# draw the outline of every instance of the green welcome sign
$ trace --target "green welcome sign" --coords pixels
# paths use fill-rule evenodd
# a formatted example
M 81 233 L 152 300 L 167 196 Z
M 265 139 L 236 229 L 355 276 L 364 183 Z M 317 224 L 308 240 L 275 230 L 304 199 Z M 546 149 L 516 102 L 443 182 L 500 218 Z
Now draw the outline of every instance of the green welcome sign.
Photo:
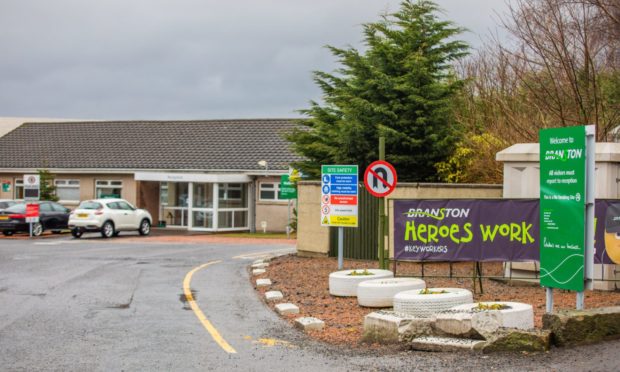
M 290 175 L 281 175 L 280 190 L 279 199 L 297 199 L 297 189 L 294 183 L 290 181 Z
M 540 284 L 545 287 L 580 291 L 584 290 L 585 211 L 586 197 L 586 130 L 584 126 L 547 129 L 540 130 Z

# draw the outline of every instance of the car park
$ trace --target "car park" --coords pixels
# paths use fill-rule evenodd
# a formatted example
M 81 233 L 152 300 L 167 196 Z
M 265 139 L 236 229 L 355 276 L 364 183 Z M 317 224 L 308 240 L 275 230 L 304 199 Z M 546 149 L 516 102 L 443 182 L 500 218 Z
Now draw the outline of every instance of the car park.
M 40 236 L 45 230 L 50 230 L 55 233 L 59 233 L 63 229 L 67 230 L 70 210 L 67 208 L 55 202 L 47 201 L 36 201 L 31 203 L 39 204 L 39 222 L 32 223 L 32 236 Z M 19 232 L 30 232 L 30 225 L 26 220 L 26 204 L 22 203 L 18 203 L 0 211 L 0 230 L 5 236 L 9 236 Z
M 152 218 L 149 212 L 143 209 L 138 209 L 125 200 L 116 199 L 98 199 L 83 201 L 80 204 L 71 214 L 68 225 L 74 238 L 80 238 L 86 232 L 100 232 L 104 238 L 109 238 L 117 235 L 122 231 L 138 231 L 140 235 L 149 235 L 152 222 Z

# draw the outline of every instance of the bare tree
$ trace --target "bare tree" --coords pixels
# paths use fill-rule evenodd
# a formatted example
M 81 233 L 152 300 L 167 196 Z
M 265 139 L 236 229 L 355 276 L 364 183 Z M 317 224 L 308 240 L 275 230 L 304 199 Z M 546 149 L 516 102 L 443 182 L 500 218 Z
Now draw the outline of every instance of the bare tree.
M 620 118 L 620 0 L 517 0 L 509 9 L 508 15 L 502 20 L 503 26 L 510 34 L 509 40 L 491 41 L 476 54 L 457 67 L 458 73 L 469 81 L 456 106 L 456 117 L 469 133 L 468 137 L 459 144 L 458 154 L 468 153 L 473 160 L 459 163 L 455 156 L 451 161 L 467 169 L 452 172 L 458 179 L 471 181 L 496 179 L 501 182 L 501 167 L 494 160 L 494 151 L 518 142 L 538 142 L 538 131 L 542 128 L 589 124 L 597 125 L 597 141 L 615 141 Z M 479 141 L 488 141 L 482 147 Z M 487 151 L 474 151 L 481 148 Z

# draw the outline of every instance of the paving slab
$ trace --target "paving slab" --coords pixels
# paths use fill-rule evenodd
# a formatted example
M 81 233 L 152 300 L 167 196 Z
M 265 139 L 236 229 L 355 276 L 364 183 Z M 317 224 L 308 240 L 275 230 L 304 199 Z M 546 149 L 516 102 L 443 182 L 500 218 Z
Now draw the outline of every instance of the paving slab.
M 267 267 L 270 265 L 267 263 L 262 262 L 260 263 L 256 263 L 252 264 L 252 268 L 255 269 L 262 269 Z
M 460 338 L 431 336 L 424 336 L 413 339 L 411 346 L 414 350 L 429 351 L 441 351 L 445 352 L 464 351 L 476 351 L 481 349 L 486 343 L 486 341 Z
M 252 274 L 254 275 L 258 275 L 263 274 L 267 271 L 264 269 L 253 269 Z
M 300 317 L 302 318 L 297 318 L 295 321 L 295 326 L 305 331 L 312 330 L 322 330 L 324 327 L 325 323 L 321 320 L 317 318 L 311 317 Z
M 269 291 L 265 293 L 265 297 L 267 301 L 274 301 L 279 300 L 283 298 L 283 294 L 279 291 Z
M 257 279 L 256 282 L 256 286 L 259 287 L 271 286 L 272 284 L 271 280 L 267 278 L 265 279 Z
M 290 314 L 298 314 L 299 312 L 299 308 L 295 305 L 291 303 L 281 303 L 276 305 L 275 306 L 276 310 L 279 314 L 283 315 Z

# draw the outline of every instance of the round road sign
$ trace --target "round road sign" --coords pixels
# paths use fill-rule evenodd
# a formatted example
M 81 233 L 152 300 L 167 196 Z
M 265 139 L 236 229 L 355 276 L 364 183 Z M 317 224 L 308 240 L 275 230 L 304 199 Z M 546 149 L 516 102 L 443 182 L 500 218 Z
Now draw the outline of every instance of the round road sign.
M 368 191 L 375 197 L 385 197 L 394 191 L 397 183 L 397 176 L 395 168 L 389 163 L 385 161 L 380 160 L 372 163 L 366 169 L 364 176 L 364 183 Z

